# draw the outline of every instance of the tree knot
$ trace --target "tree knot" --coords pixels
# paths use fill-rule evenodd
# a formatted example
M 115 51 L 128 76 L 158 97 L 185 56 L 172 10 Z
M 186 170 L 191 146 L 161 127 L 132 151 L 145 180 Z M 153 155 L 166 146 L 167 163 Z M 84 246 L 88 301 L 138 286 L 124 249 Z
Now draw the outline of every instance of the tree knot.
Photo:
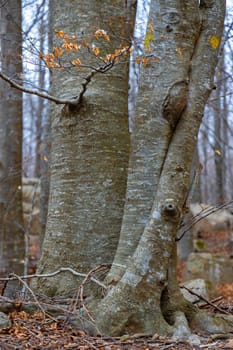
M 168 121 L 172 129 L 174 129 L 180 117 L 186 106 L 188 97 L 188 85 L 187 81 L 178 81 L 180 82 L 175 82 L 169 89 L 163 104 L 163 114 L 164 118 Z
M 170 218 L 178 219 L 180 212 L 178 208 L 173 199 L 167 199 L 163 205 L 162 204 L 161 211 L 163 216 L 168 216 Z

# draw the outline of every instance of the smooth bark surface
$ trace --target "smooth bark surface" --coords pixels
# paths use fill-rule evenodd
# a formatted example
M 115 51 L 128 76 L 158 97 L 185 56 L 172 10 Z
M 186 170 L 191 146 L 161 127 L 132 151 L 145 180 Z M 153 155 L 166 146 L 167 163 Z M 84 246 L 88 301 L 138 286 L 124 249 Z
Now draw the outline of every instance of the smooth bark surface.
M 41 150 L 40 164 L 41 180 L 40 207 L 41 236 L 40 237 L 40 251 L 41 249 L 45 234 L 46 228 L 47 219 L 48 211 L 49 195 L 50 181 L 50 174 L 51 152 L 51 123 L 50 106 L 48 103 L 45 108 L 46 112 L 43 119 L 41 141 L 42 141 Z M 53 48 L 53 38 L 52 34 L 53 32 L 53 28 L 52 11 L 49 11 L 47 32 L 48 38 L 48 46 L 51 52 Z M 49 74 L 49 86 L 51 86 L 51 74 Z M 42 42 L 41 44 L 42 48 L 43 46 Z
M 113 259 L 117 245 L 121 223 L 125 194 L 129 147 L 128 116 L 127 104 L 128 98 L 128 58 L 105 73 L 100 73 L 95 76 L 88 87 L 81 105 L 77 108 L 67 106 L 62 110 L 55 107 L 52 112 L 52 156 L 50 193 L 48 219 L 41 260 L 39 264 L 38 272 L 44 273 L 53 271 L 60 267 L 69 266 L 79 271 L 87 272 L 92 268 L 102 263 L 111 263 Z M 129 21 L 127 8 L 124 1 L 109 1 L 101 2 L 96 0 L 91 2 L 77 1 L 74 6 L 73 1 L 59 1 L 52 5 L 52 12 L 54 29 L 62 30 L 69 35 L 74 35 L 82 42 L 87 41 L 99 46 L 103 53 L 111 53 L 120 48 L 129 44 L 129 27 L 134 27 Z M 72 70 L 56 70 L 53 75 L 52 91 L 54 95 L 61 97 L 67 97 L 75 96 L 81 91 L 83 83 L 90 72 L 89 66 L 99 66 L 102 62 L 93 55 L 89 49 L 85 49 L 83 55 L 81 50 L 76 54 L 87 67 L 80 70 L 76 67 Z M 73 293 L 80 280 L 68 274 L 41 281 L 36 288 L 47 295 Z M 93 34 L 99 29 L 107 32 L 110 37 L 110 42 L 101 41 L 95 42 Z
M 127 187 L 127 194 L 120 239 L 112 270 L 108 278 L 109 282 L 117 282 L 122 275 L 129 259 L 133 254 L 146 224 L 152 207 L 153 199 L 156 193 L 159 180 L 170 141 L 180 117 L 187 104 L 190 69 L 190 62 L 200 30 L 200 20 L 196 0 L 188 3 L 173 1 L 151 1 L 147 32 L 152 32 L 153 38 L 150 43 L 150 50 L 145 50 L 145 54 L 148 58 L 148 63 L 141 67 L 141 72 L 137 102 L 134 118 L 133 134 L 131 140 L 131 149 Z
M 49 213 L 45 239 L 38 272 L 45 273 L 67 266 L 85 273 L 98 264 L 111 263 L 116 249 L 116 254 L 111 271 L 106 279 L 109 287 L 105 297 L 100 301 L 96 298 L 85 299 L 90 314 L 84 306 L 77 318 L 78 327 L 81 320 L 86 330 L 109 335 L 116 335 L 140 333 L 151 334 L 158 333 L 187 338 L 191 333 L 189 325 L 201 330 L 216 331 L 218 324 L 221 331 L 231 329 L 232 325 L 216 317 L 202 316 L 194 306 L 182 298 L 176 279 L 176 236 L 183 214 L 186 210 L 192 160 L 198 132 L 206 102 L 213 86 L 213 78 L 218 56 L 218 50 L 221 39 L 225 12 L 225 2 L 220 0 L 192 1 L 152 1 L 148 27 L 150 39 L 145 48 L 146 63 L 142 70 L 138 102 L 135 114 L 128 174 L 126 201 L 123 213 L 128 152 L 127 113 L 127 64 L 122 62 L 107 73 L 96 75 L 88 86 L 81 105 L 76 106 L 71 103 L 60 109 L 54 109 L 52 116 L 52 159 Z M 81 1 L 73 8 L 71 0 L 65 3 L 58 1 L 53 9 L 54 27 L 70 34 L 80 35 L 85 41 L 92 30 L 103 29 L 110 33 L 112 47 L 119 45 L 119 31 L 121 40 L 126 37 L 128 16 L 124 1 L 93 1 L 91 5 Z M 53 94 L 60 94 L 63 99 L 78 95 L 89 70 L 82 71 L 82 76 L 69 69 L 61 71 L 57 69 L 54 75 Z M 34 286 L 37 290 L 50 295 L 74 293 L 79 281 L 75 276 L 61 274 L 57 277 L 40 280 Z M 96 57 L 79 56 L 91 65 L 95 64 Z M 87 319 L 91 314 L 95 321 L 95 330 Z M 118 249 L 117 244 L 122 214 L 123 218 Z M 109 44 L 105 43 L 103 51 L 107 53 Z M 73 12 L 65 12 L 72 7 Z M 208 323 L 202 322 L 203 317 Z
M 174 63 L 186 54 L 190 65 L 187 78 L 188 88 L 187 97 L 181 111 L 177 106 L 181 105 L 180 99 L 184 98 L 184 94 L 175 93 L 175 98 L 170 98 L 168 106 L 161 115 L 154 113 L 154 119 L 162 119 L 168 122 L 172 130 L 172 135 L 169 139 L 157 177 L 156 194 L 154 198 L 151 213 L 146 219 L 146 224 L 140 240 L 123 276 L 98 306 L 96 314 L 98 330 L 106 334 L 136 333 L 138 332 L 149 333 L 157 332 L 164 333 L 176 332 L 185 317 L 189 320 L 193 318 L 197 311 L 190 305 L 176 298 L 172 304 L 169 299 L 165 297 L 166 302 L 171 305 L 170 312 L 165 314 L 161 307 L 162 297 L 167 290 L 167 296 L 175 294 L 171 291 L 177 290 L 174 276 L 175 268 L 172 274 L 173 278 L 169 277 L 169 272 L 174 261 L 174 249 L 176 234 L 186 203 L 192 159 L 196 144 L 196 140 L 206 101 L 213 86 L 213 78 L 223 26 L 225 1 L 202 1 L 200 7 L 197 2 L 171 1 L 165 5 L 164 1 L 152 1 L 152 8 L 161 20 L 160 22 L 163 32 L 159 31 L 161 36 L 166 38 L 176 32 L 176 37 L 183 37 L 178 46 L 170 47 L 169 52 L 174 56 Z M 164 93 L 158 77 L 159 95 Z M 160 138 L 161 133 L 159 128 L 159 137 L 154 128 L 154 139 Z M 190 43 L 190 30 L 193 35 L 192 47 Z M 151 140 L 148 144 L 154 150 L 154 144 Z M 162 66 L 166 65 L 166 58 L 161 62 Z M 132 146 L 132 153 L 139 151 Z M 176 75 L 180 65 L 173 71 Z M 146 172 L 147 167 L 142 167 L 142 171 Z M 169 33 L 165 33 L 169 24 Z M 144 137 L 147 141 L 147 133 Z M 188 12 L 191 6 L 192 11 Z M 188 13 L 188 18 L 184 15 Z M 163 133 L 163 141 L 165 137 Z
M 22 212 L 21 173 L 22 117 L 22 93 L 12 88 L 2 80 L 0 82 L 0 181 L 0 240 L 1 244 L 0 257 L 1 273 L 8 273 L 13 272 L 22 274 L 23 270 L 24 254 L 24 237 Z M 1 70 L 13 79 L 20 81 L 20 77 L 22 72 L 22 64 L 21 57 L 22 53 L 21 22 L 21 1 L 9 0 L 3 4 L 0 9 L 1 19 L 0 27 L 1 35 Z

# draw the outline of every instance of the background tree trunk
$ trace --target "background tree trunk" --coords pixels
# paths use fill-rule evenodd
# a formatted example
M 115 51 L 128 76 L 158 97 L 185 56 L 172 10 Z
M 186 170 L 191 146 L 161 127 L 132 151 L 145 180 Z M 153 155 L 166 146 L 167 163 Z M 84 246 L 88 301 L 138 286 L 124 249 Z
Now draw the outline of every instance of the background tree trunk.
M 223 204 L 224 200 L 224 188 L 223 169 L 224 161 L 222 151 L 222 145 L 223 141 L 222 136 L 222 132 L 223 120 L 221 102 L 221 81 L 220 74 L 221 74 L 219 69 L 218 74 L 219 78 L 217 84 L 217 88 L 214 95 L 214 102 L 213 106 L 214 110 L 214 145 L 213 143 L 214 150 L 214 154 L 215 176 L 215 205 L 219 205 Z
M 108 72 L 97 74 L 87 89 L 81 107 L 77 110 L 65 107 L 61 112 L 60 108 L 52 108 L 52 152 L 50 193 L 48 219 L 42 253 L 38 269 L 39 274 L 53 271 L 60 267 L 71 267 L 84 273 L 99 264 L 112 262 L 118 241 L 124 203 L 129 149 L 128 114 L 127 106 L 128 102 L 128 58 Z M 105 44 L 105 53 L 111 53 L 122 46 L 128 46 L 133 25 L 129 20 L 128 11 L 123 0 L 102 2 L 96 0 L 91 2 L 77 1 L 74 7 L 73 1 L 57 1 L 56 5 L 52 3 L 52 13 L 54 29 L 62 30 L 69 35 L 76 35 L 79 40 L 94 42 L 93 33 L 99 29 L 104 30 L 110 35 L 110 42 Z M 86 77 L 90 72 L 89 68 L 79 70 L 75 67 L 72 71 L 56 70 L 53 75 L 52 93 L 60 97 L 74 96 L 78 94 Z M 40 280 L 36 286 L 37 290 L 50 295 L 72 293 L 77 286 L 80 279 L 69 274 L 65 274 L 54 278 Z M 76 54 L 86 66 L 91 65 L 99 65 L 100 61 L 86 48 L 83 57 L 81 51 Z M 94 45 L 102 45 L 100 41 Z
M 24 254 L 24 238 L 22 210 L 21 176 L 22 122 L 22 93 L 16 89 L 12 89 L 7 83 L 2 80 L 0 82 L 0 148 L 0 206 L 1 210 L 0 221 L 0 239 L 1 243 L 0 258 L 1 272 L 7 273 L 12 272 L 20 274 L 23 272 Z M 22 65 L 21 10 L 21 1 L 8 0 L 0 9 L 1 17 L 1 68 L 3 72 L 16 81 L 21 81 Z
M 50 184 L 50 174 L 51 152 L 51 118 L 50 107 L 51 107 L 49 103 L 47 103 L 45 108 L 45 112 L 43 116 L 42 128 L 41 143 L 41 149 L 40 166 L 41 178 L 40 207 L 41 236 L 39 240 L 40 246 L 40 250 L 41 250 L 44 237 L 46 229 L 47 218 L 48 212 L 49 194 Z M 54 50 L 53 49 L 52 35 L 53 31 L 53 20 L 51 11 L 49 11 L 48 18 L 48 24 L 46 29 L 48 38 L 48 46 L 50 51 Z M 51 72 L 48 73 L 49 80 L 48 85 L 50 89 L 51 86 Z

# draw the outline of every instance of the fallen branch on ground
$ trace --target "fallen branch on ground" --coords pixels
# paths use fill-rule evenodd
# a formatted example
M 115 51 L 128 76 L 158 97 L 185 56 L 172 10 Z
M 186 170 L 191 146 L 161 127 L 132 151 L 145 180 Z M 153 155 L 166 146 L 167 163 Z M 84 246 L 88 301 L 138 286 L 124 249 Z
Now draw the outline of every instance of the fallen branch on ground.
M 197 293 L 194 292 L 190 289 L 184 286 L 179 286 L 182 288 L 186 290 L 191 294 L 196 296 L 200 299 L 202 300 L 207 304 L 213 307 L 221 313 L 223 313 L 227 315 L 228 315 L 230 314 L 226 311 L 217 306 L 213 303 L 209 301 L 205 298 Z
M 47 278 L 52 277 L 63 272 L 69 272 L 74 275 L 77 276 L 86 278 L 89 275 L 87 274 L 86 274 L 78 272 L 71 268 L 67 267 L 62 267 L 57 270 L 53 272 L 45 274 L 34 274 L 30 275 L 18 276 L 17 277 L 13 274 L 10 274 L 9 277 L 5 278 L 0 278 L 0 281 L 4 281 L 17 280 L 19 276 L 22 280 L 26 279 L 37 278 Z M 91 276 L 90 279 L 90 280 L 98 285 L 104 289 L 107 290 L 107 287 L 101 282 L 95 278 Z M 109 264 L 103 264 L 99 266 L 103 267 L 110 268 L 111 265 Z M 97 266 L 96 270 L 98 268 Z

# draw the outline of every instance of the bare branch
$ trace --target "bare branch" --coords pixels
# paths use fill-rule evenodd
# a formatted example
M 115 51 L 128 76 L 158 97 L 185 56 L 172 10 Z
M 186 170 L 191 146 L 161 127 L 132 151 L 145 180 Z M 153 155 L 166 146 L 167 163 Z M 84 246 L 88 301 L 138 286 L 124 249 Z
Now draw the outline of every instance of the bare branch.
M 108 63 L 107 63 L 103 66 L 102 66 L 97 69 L 92 71 L 85 79 L 85 83 L 82 84 L 82 91 L 81 91 L 79 96 L 77 100 L 77 104 L 80 103 L 81 103 L 83 96 L 87 89 L 88 84 L 90 83 L 92 78 L 99 72 L 104 73 L 111 69 L 114 65 L 115 63 L 116 62 L 112 61 Z
M 74 105 L 77 104 L 77 100 L 73 99 L 75 100 L 60 99 L 48 94 L 37 91 L 39 90 L 30 89 L 26 88 L 19 84 L 14 81 L 7 76 L 2 72 L 0 72 L 0 78 L 1 78 L 8 83 L 13 87 L 25 93 L 27 93 L 35 95 L 39 97 L 44 98 L 57 104 L 70 104 Z
M 192 217 L 192 220 L 190 224 L 186 225 L 180 236 L 175 239 L 176 241 L 176 242 L 181 240 L 186 233 L 196 224 L 200 221 L 212 214 L 213 214 L 225 208 L 228 208 L 231 204 L 232 206 L 233 202 L 232 200 L 228 202 L 223 204 L 216 207 L 209 207 L 202 210 Z M 180 228 L 182 228 L 183 225 L 181 224 Z
M 99 265 L 88 272 L 78 289 L 75 296 L 74 297 L 71 307 L 72 307 L 71 312 L 75 312 L 73 311 L 77 308 L 78 300 L 80 299 L 81 304 L 83 308 L 86 312 L 90 320 L 95 323 L 95 321 L 91 315 L 91 314 L 84 302 L 84 287 L 88 280 L 92 278 L 92 274 L 93 274 L 96 272 L 100 271 L 109 267 L 109 265 Z
M 46 316 L 53 320 L 53 321 L 57 321 L 55 319 L 45 312 L 45 311 L 41 305 L 39 301 L 34 293 L 31 289 L 23 279 L 15 274 L 12 274 L 12 276 L 18 280 L 23 284 L 25 290 L 26 288 L 30 293 L 35 301 L 39 308 L 42 312 L 45 318 L 45 316 Z
M 61 268 L 53 272 L 46 274 L 36 274 L 21 276 L 11 275 L 13 277 L 4 278 L 0 278 L 0 281 L 6 281 L 18 279 L 22 279 L 39 278 L 43 278 L 52 277 L 63 272 L 69 272 L 74 275 L 77 276 L 86 278 L 90 274 L 86 274 L 78 272 L 71 268 L 67 267 L 61 267 Z M 106 290 L 107 288 L 103 283 L 99 281 L 95 278 L 91 276 L 90 279 L 90 280 Z M 110 267 L 110 264 L 103 264 L 100 266 L 105 267 Z
M 0 78 L 1 78 L 12 86 L 12 87 L 17 89 L 25 93 L 32 94 L 42 98 L 44 98 L 48 100 L 57 104 L 69 105 L 74 106 L 79 106 L 82 101 L 82 99 L 87 89 L 88 84 L 89 84 L 94 76 L 98 73 L 105 73 L 109 71 L 117 62 L 118 58 L 125 54 L 125 53 L 129 52 L 130 48 L 130 46 L 123 50 L 118 54 L 114 56 L 111 60 L 107 61 L 103 60 L 104 64 L 103 65 L 98 67 L 99 68 L 93 68 L 92 66 L 92 70 L 89 74 L 85 79 L 85 81 L 82 85 L 82 89 L 78 96 L 76 96 L 71 99 L 61 99 L 56 97 L 39 91 L 34 89 L 29 89 L 17 83 L 2 72 L 0 70 Z
M 186 290 L 191 294 L 198 297 L 198 298 L 202 300 L 209 305 L 213 307 L 220 312 L 225 314 L 228 315 L 229 315 L 229 312 L 226 311 L 222 309 L 213 303 L 214 302 L 209 301 L 201 295 L 196 293 L 192 290 L 188 288 L 183 285 L 180 286 L 180 287 Z

